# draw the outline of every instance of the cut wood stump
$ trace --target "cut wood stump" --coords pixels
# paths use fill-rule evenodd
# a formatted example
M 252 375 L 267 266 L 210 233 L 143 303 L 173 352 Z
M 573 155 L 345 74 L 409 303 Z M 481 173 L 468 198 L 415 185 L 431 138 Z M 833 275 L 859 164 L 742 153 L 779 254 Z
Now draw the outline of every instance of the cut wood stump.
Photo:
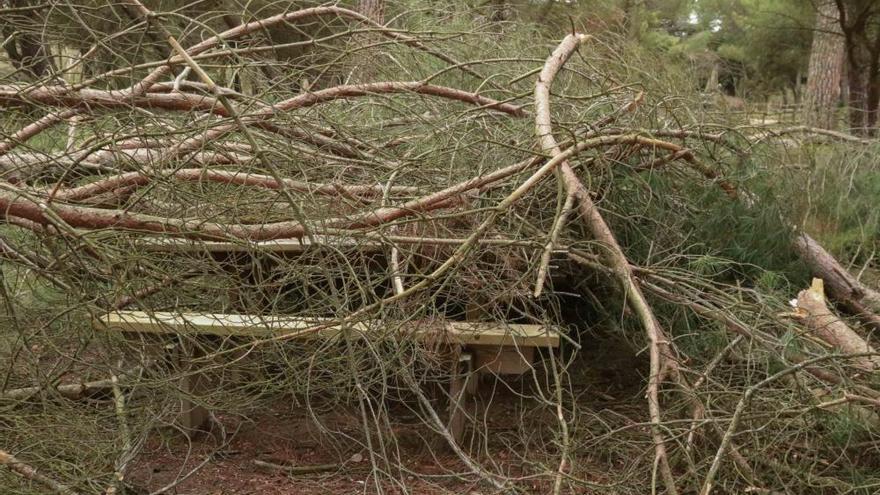
M 811 287 L 800 292 L 796 301 L 796 306 L 799 314 L 813 334 L 836 350 L 846 354 L 863 354 L 876 352 L 869 343 L 828 308 L 825 295 L 823 279 L 814 278 Z M 873 371 L 880 368 L 880 356 L 862 356 L 853 359 L 853 363 L 859 368 L 866 371 Z

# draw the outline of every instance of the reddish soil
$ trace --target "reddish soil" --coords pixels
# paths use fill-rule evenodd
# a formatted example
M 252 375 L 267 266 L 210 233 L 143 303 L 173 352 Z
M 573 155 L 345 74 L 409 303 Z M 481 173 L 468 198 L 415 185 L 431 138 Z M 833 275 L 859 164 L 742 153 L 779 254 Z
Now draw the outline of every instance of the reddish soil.
M 392 472 L 377 482 L 369 458 L 357 405 L 341 405 L 337 403 L 314 403 L 321 426 L 315 423 L 305 407 L 293 407 L 289 397 L 248 416 L 247 420 L 227 415 L 216 417 L 222 426 L 189 441 L 177 431 L 156 431 L 128 473 L 130 484 L 149 493 L 174 482 L 212 455 L 208 463 L 166 493 L 183 495 L 310 494 L 452 494 L 487 495 L 498 491 L 471 473 L 438 433 L 430 431 L 406 403 L 388 402 L 390 425 L 383 426 L 381 434 L 396 441 L 387 443 L 389 456 L 400 458 L 399 467 L 378 462 L 379 467 Z M 553 473 L 559 460 L 554 431 L 558 428 L 555 409 L 537 403 L 528 375 L 502 383 L 483 384 L 478 402 L 482 404 L 479 424 L 470 430 L 463 446 L 475 459 L 510 477 L 524 476 L 516 484 L 521 493 L 543 494 L 552 492 Z M 603 360 L 584 359 L 579 366 L 569 370 L 575 395 L 582 411 L 618 410 L 611 418 L 629 423 L 625 416 L 639 418 L 642 414 L 640 365 L 630 355 L 611 348 L 598 346 L 583 353 L 588 357 L 602 353 Z M 578 477 L 597 483 L 611 482 L 610 467 L 625 460 L 608 461 L 592 456 L 595 452 L 580 452 L 575 463 Z M 335 469 L 297 475 L 255 464 L 258 460 L 282 466 L 300 467 L 335 464 Z M 228 441 L 223 447 L 219 431 L 226 429 Z M 585 489 L 568 493 L 591 493 Z M 635 399 L 635 410 L 629 405 Z
M 357 409 L 339 410 L 321 416 L 322 426 L 335 432 L 331 435 L 323 433 L 304 410 L 298 411 L 279 403 L 276 408 L 252 417 L 246 422 L 230 417 L 218 417 L 227 431 L 237 430 L 226 446 L 222 447 L 216 425 L 212 433 L 204 433 L 190 442 L 181 434 L 168 431 L 155 434 L 129 473 L 129 482 L 140 489 L 154 491 L 173 482 L 214 453 L 212 460 L 168 493 L 193 495 L 298 494 L 319 494 L 378 493 L 368 451 L 361 447 L 363 436 Z M 392 428 L 400 459 L 408 472 L 394 471 L 393 479 L 380 480 L 382 493 L 443 494 L 487 494 L 495 492 L 491 486 L 476 479 L 469 471 L 438 434 L 432 432 L 401 404 L 391 406 Z M 516 397 L 499 397 L 491 406 L 491 416 L 484 425 L 489 431 L 510 432 L 520 420 Z M 338 464 L 338 468 L 316 473 L 290 474 L 279 469 L 269 469 L 256 464 L 255 460 L 283 466 L 311 466 Z M 502 445 L 491 455 L 513 476 L 522 471 Z M 547 493 L 546 480 L 533 483 L 533 493 Z M 406 493 L 396 485 L 397 481 L 406 484 Z

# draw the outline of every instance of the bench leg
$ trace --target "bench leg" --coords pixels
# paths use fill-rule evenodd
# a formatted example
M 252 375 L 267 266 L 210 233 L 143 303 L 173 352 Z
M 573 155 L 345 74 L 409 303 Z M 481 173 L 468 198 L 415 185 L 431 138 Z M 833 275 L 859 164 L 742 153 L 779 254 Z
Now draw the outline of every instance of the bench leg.
M 177 353 L 177 366 L 184 374 L 180 379 L 178 384 L 183 395 L 180 401 L 180 411 L 176 423 L 181 428 L 188 434 L 193 434 L 200 431 L 204 431 L 209 417 L 209 411 L 200 405 L 192 401 L 190 397 L 201 395 L 207 388 L 206 378 L 201 374 L 191 372 L 191 362 L 201 354 L 194 343 L 183 341 Z
M 464 431 L 467 419 L 466 408 L 473 391 L 475 391 L 476 377 L 472 376 L 473 364 L 472 354 L 463 351 L 456 362 L 450 386 L 449 421 L 447 426 L 449 431 L 456 443 L 461 443 L 464 435 Z

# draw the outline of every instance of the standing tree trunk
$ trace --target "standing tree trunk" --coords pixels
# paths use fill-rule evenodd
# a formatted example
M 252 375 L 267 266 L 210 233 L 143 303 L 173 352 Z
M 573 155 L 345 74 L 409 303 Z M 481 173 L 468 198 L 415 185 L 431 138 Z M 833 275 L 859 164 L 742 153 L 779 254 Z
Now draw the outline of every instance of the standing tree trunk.
M 870 43 L 864 32 L 858 35 L 859 40 L 851 46 L 847 45 L 847 61 L 850 125 L 854 133 L 864 135 L 873 133 L 873 128 L 877 123 L 878 104 L 880 104 L 880 49 L 874 48 L 880 42 L 879 38 Z
M 880 103 L 880 33 L 875 33 L 875 37 L 870 46 L 869 52 L 870 60 L 866 88 L 867 97 L 866 98 L 866 123 L 870 134 L 874 135 L 878 121 L 878 115 Z
M 867 127 L 865 111 L 867 99 L 866 88 L 866 84 L 863 71 L 863 64 L 860 59 L 857 49 L 848 49 L 848 89 L 849 99 L 848 98 L 850 128 L 855 134 L 864 134 Z
M 356 64 L 349 77 L 355 82 L 358 83 L 366 82 L 374 78 L 378 64 L 373 58 L 376 54 L 376 50 L 372 49 L 363 52 L 355 58 L 361 61 Z M 385 0 L 358 0 L 357 11 L 372 20 L 380 24 L 384 24 L 385 12 Z M 376 42 L 379 38 L 373 33 L 356 35 L 353 39 L 357 48 L 362 48 Z
M 42 23 L 37 16 L 37 8 L 31 11 L 25 10 L 18 14 L 18 19 L 0 19 L 0 31 L 5 41 L 3 43 L 6 53 L 15 69 L 21 70 L 34 79 L 42 79 L 54 72 L 54 66 L 48 44 L 44 43 L 39 34 L 39 27 Z M 29 6 L 28 1 L 18 0 L 0 3 L 0 6 L 7 5 L 11 8 L 24 8 Z
M 15 38 L 15 32 L 11 25 L 8 22 L 4 21 L 0 23 L 0 34 L 6 42 L 2 43 L 8 58 L 14 69 L 19 70 L 21 69 L 21 61 L 22 57 L 18 50 Z
M 844 66 L 845 42 L 839 19 L 839 12 L 835 0 L 822 0 L 818 5 L 809 64 L 807 84 L 804 99 L 804 118 L 807 125 L 828 129 L 834 129 L 837 123 L 836 108 L 839 101 L 841 82 Z
M 880 102 L 880 30 L 873 29 L 880 13 L 880 4 L 872 2 L 857 2 L 853 5 L 841 0 L 835 0 L 837 7 L 841 29 L 844 36 L 847 66 L 849 121 L 853 132 L 859 134 L 873 134 L 873 127 L 877 122 L 877 113 Z
M 385 10 L 385 0 L 359 0 L 357 11 L 380 24 L 384 24 Z
M 710 74 L 708 78 L 704 89 L 704 93 L 711 95 L 713 95 L 719 92 L 719 66 L 720 62 L 716 61 L 713 65 Z
M 28 34 L 21 34 L 17 36 L 18 40 L 22 66 L 28 70 L 36 78 L 42 78 L 48 75 L 52 70 L 51 54 L 47 45 L 41 42 L 36 35 Z

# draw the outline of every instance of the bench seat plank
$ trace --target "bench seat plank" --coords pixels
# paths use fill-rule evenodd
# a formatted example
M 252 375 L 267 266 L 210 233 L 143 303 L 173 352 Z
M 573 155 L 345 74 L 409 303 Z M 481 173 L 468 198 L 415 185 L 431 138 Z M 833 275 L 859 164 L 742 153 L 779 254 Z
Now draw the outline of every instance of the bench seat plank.
M 124 311 L 118 311 L 99 316 L 94 323 L 95 328 L 110 331 L 167 334 L 203 334 L 223 336 L 243 336 L 257 338 L 281 337 L 309 339 L 325 339 L 338 338 L 342 333 L 340 326 L 336 325 L 314 331 L 308 331 L 314 327 L 331 323 L 333 319 L 284 316 L 264 316 L 239 314 L 189 313 Z M 470 345 L 513 346 L 526 347 L 559 347 L 559 333 L 542 325 L 440 321 L 410 321 L 392 331 L 388 330 L 378 319 L 350 324 L 347 329 L 355 335 L 368 336 L 376 338 L 413 338 L 424 341 L 434 341 Z

